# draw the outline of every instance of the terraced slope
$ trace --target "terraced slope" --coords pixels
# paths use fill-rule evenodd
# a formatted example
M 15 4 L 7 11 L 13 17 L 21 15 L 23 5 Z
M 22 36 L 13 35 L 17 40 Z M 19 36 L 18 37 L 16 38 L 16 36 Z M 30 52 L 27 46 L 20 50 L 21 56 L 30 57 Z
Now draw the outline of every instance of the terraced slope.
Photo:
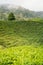
M 43 21 L 36 21 L 38 22 L 32 21 L 0 21 L 0 45 L 5 47 L 14 46 L 28 45 L 30 45 L 30 44 L 38 46 L 39 45 L 43 45 Z

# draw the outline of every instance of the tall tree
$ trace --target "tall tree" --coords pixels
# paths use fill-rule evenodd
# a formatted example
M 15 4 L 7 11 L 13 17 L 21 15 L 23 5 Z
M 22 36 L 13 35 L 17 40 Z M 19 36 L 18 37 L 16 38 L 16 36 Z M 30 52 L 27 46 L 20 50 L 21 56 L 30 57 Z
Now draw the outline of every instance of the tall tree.
M 15 17 L 13 13 L 11 11 L 8 16 L 8 20 L 15 20 Z

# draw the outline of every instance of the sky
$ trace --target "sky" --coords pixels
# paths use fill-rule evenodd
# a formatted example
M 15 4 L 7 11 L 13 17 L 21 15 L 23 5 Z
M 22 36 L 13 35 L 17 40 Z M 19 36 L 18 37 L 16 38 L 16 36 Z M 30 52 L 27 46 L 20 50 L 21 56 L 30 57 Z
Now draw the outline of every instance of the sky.
M 12 4 L 21 6 L 27 9 L 29 9 L 35 11 L 43 11 L 43 0 L 0 0 L 0 4 Z

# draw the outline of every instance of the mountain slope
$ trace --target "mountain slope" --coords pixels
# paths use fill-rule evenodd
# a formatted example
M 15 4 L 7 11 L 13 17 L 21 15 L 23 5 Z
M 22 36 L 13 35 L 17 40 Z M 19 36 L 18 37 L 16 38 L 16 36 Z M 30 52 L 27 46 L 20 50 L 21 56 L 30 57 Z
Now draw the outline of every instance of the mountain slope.
M 37 12 L 29 10 L 19 6 L 7 4 L 5 5 L 0 5 L 0 18 L 2 13 L 3 14 L 4 14 L 5 18 L 7 14 L 8 16 L 9 12 L 13 12 L 14 13 L 16 17 L 21 18 L 28 18 L 39 17 L 43 17 L 43 12 Z M 1 16 L 3 17 L 3 15 Z

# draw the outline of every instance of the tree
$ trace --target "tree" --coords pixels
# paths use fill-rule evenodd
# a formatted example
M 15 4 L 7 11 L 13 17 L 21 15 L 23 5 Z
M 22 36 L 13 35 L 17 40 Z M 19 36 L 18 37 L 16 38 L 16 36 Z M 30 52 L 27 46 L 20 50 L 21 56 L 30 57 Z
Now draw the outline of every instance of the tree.
M 8 16 L 8 20 L 15 20 L 15 17 L 13 13 L 11 12 Z

